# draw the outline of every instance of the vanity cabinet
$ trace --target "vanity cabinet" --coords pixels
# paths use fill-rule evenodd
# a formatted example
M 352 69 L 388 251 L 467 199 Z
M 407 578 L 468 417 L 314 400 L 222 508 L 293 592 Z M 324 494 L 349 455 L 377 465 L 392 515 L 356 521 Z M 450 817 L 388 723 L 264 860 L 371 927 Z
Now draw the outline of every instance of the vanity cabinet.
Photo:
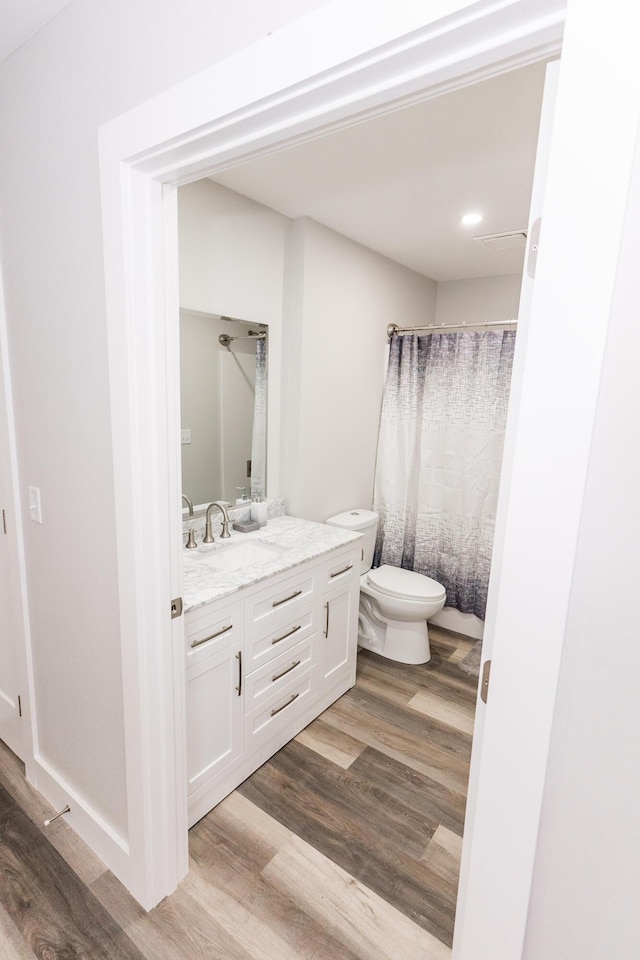
M 302 563 L 294 570 L 238 592 L 236 602 L 212 602 L 186 613 L 185 623 L 187 644 L 187 750 L 189 825 L 193 825 L 225 796 L 355 683 L 360 548 L 357 544 L 334 549 L 321 559 Z

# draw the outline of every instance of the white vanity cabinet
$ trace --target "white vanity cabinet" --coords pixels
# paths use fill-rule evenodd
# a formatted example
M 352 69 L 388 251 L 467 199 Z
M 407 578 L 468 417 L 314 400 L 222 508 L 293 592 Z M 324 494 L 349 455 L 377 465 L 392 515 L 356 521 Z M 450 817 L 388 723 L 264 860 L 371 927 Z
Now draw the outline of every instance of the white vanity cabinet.
M 186 613 L 187 661 L 187 747 L 189 826 L 194 824 L 241 782 L 355 683 L 360 547 L 358 543 L 327 552 L 322 558 L 299 564 L 295 569 L 248 587 L 234 595 L 238 600 L 211 602 Z

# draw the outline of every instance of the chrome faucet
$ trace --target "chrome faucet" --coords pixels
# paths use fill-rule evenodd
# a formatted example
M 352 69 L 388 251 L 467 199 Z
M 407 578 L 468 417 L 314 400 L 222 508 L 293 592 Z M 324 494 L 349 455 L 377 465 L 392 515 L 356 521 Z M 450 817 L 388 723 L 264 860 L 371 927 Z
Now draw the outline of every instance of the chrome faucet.
M 215 541 L 212 532 L 212 524 L 211 515 L 213 508 L 218 508 L 221 512 L 223 517 L 221 539 L 231 538 L 230 527 L 232 522 L 228 514 L 225 504 L 220 501 L 215 501 L 208 505 L 206 513 L 206 526 L 205 535 L 203 539 L 203 543 L 211 543 Z
M 191 518 L 194 514 L 193 504 L 188 495 L 182 494 L 182 500 L 186 502 L 188 509 L 188 513 Z

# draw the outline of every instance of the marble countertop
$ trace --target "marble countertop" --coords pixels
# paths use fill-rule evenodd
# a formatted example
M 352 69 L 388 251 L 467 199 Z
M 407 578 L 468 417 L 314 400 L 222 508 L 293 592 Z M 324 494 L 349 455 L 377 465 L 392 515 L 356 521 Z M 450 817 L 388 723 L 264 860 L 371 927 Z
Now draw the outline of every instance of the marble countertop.
M 209 545 L 199 545 L 197 550 L 183 550 L 183 598 L 185 613 L 209 602 L 229 596 L 245 588 L 292 569 L 305 562 L 319 557 L 337 547 L 347 545 L 360 539 L 360 535 L 352 531 L 319 523 L 286 516 L 282 516 L 271 520 L 259 530 L 248 533 L 233 531 L 230 539 L 224 541 L 219 539 Z M 278 554 L 239 570 L 224 572 L 215 570 L 203 559 L 237 544 L 246 544 L 252 541 L 259 542 L 279 548 Z

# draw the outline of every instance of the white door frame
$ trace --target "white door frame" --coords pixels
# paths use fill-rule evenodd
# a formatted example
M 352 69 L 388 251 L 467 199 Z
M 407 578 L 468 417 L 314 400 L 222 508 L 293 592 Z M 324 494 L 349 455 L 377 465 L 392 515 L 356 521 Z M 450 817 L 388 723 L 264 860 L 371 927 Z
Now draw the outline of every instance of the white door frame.
M 178 315 L 176 186 L 245 159 L 350 123 L 539 59 L 559 49 L 564 13 L 562 0 L 482 1 L 469 8 L 457 0 L 440 0 L 438 18 L 413 2 L 395 4 L 394 12 L 377 11 L 359 0 L 339 0 L 100 128 L 100 153 L 113 440 L 129 826 L 129 858 L 124 875 L 121 856 L 109 864 L 147 908 L 172 891 L 187 868 L 186 791 L 179 789 L 185 768 L 184 681 L 181 620 L 169 621 L 170 600 L 181 594 L 180 536 Z M 345 22 L 357 27 L 345 34 Z
M 169 620 L 169 602 L 181 593 L 177 315 L 177 227 L 175 186 L 230 166 L 234 163 L 533 61 L 560 49 L 565 15 L 563 0 L 486 0 L 468 5 L 460 0 L 374 4 L 360 0 L 337 0 L 106 125 L 99 131 L 104 230 L 129 811 L 130 871 L 120 877 L 146 907 L 172 891 L 187 867 L 186 791 L 180 788 L 184 769 L 184 673 L 181 622 Z M 577 349 L 582 376 L 573 381 L 570 408 L 581 426 L 562 448 L 548 408 L 541 417 L 565 473 L 550 517 L 564 546 L 553 563 L 559 586 L 547 611 L 544 669 L 535 670 L 523 690 L 519 658 L 505 647 L 504 668 L 496 677 L 484 740 L 491 731 L 491 769 L 477 789 L 476 811 L 482 809 L 487 824 L 476 830 L 467 873 L 468 905 L 458 920 L 458 956 L 467 960 L 514 958 L 521 954 L 575 542 L 604 337 L 603 305 L 614 281 L 614 258 L 624 205 L 624 184 L 630 162 L 629 117 L 607 127 L 606 159 L 614 170 L 614 184 L 597 211 L 609 228 L 610 257 L 590 249 L 586 237 L 576 236 L 570 255 L 564 250 L 566 217 L 579 212 L 566 164 L 573 155 L 562 137 L 557 137 L 551 208 L 544 236 L 549 251 L 568 262 L 560 282 L 553 258 L 541 250 L 537 281 L 540 320 L 564 320 L 566 297 L 588 287 L 588 295 L 579 297 L 588 348 Z M 523 477 L 535 456 L 545 461 L 546 450 L 522 428 L 522 416 L 530 417 L 548 361 L 542 321 L 540 336 L 527 333 L 528 362 L 524 368 L 507 523 L 504 534 L 501 588 L 495 613 L 496 635 L 519 628 L 528 611 L 507 601 L 506 588 L 521 600 L 526 593 L 518 579 L 531 573 L 518 552 L 518 537 L 533 533 L 521 520 L 530 486 Z M 492 876 L 487 850 L 495 820 L 486 810 L 505 753 L 501 730 L 518 712 L 537 719 L 520 745 L 532 771 L 521 790 L 512 782 L 508 806 L 498 805 L 508 842 L 500 844 L 500 876 Z M 564 128 L 588 138 L 581 116 L 573 117 L 590 57 L 575 43 L 569 60 L 561 113 Z M 514 922 L 505 939 L 499 910 L 481 919 L 490 889 L 515 889 Z M 519 696 L 502 696 L 515 677 Z M 599 77 L 600 85 L 620 92 L 612 79 Z M 514 737 L 522 733 L 522 724 L 510 723 Z M 620 16 L 623 0 L 611 0 Z M 579 3 L 573 21 L 581 28 Z M 589 38 L 598 49 L 597 31 Z

